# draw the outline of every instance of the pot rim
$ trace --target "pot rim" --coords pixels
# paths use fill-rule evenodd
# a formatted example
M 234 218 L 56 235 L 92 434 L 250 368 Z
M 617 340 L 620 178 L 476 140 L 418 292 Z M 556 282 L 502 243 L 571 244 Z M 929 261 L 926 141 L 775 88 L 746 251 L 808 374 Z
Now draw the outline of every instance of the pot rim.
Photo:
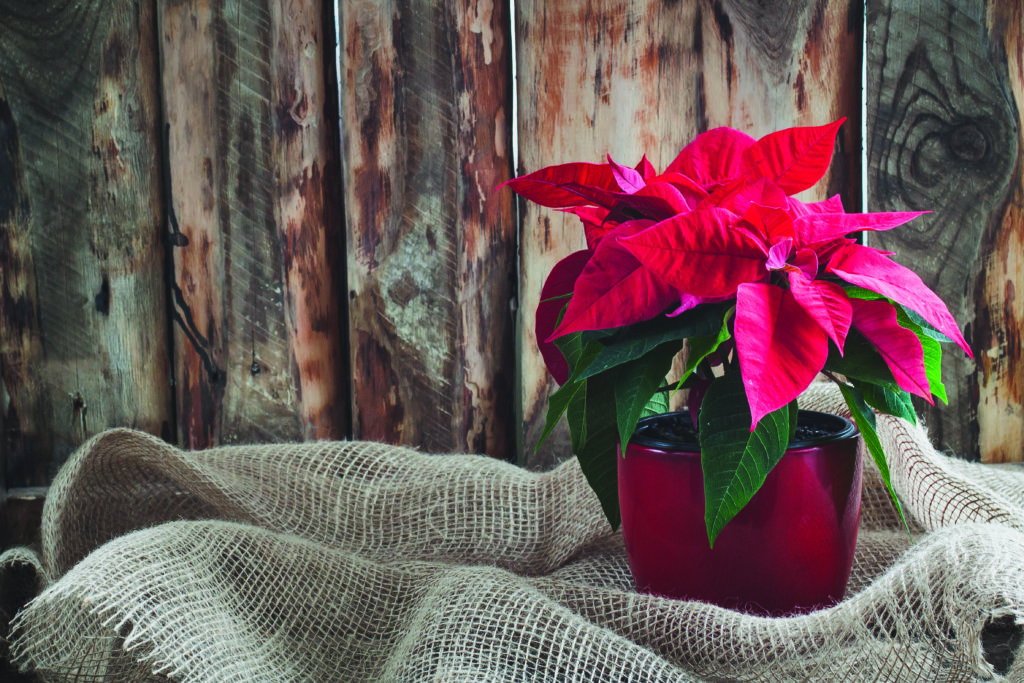
M 855 424 L 848 418 L 830 413 L 800 409 L 798 413 L 798 423 L 808 419 L 827 423 L 836 431 L 807 439 L 790 441 L 786 450 L 809 448 L 857 437 L 860 433 Z M 678 417 L 689 421 L 689 409 L 651 415 L 640 420 L 630 440 L 630 444 L 669 451 L 700 452 L 700 445 L 689 441 L 669 440 L 657 435 L 650 434 L 654 424 L 659 420 L 668 417 Z

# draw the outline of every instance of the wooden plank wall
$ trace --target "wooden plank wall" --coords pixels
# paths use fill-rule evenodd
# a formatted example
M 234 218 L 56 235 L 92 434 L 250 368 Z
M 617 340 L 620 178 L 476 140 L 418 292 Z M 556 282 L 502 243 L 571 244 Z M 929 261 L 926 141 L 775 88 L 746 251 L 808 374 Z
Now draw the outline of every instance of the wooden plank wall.
M 775 129 L 848 117 L 828 180 L 812 196 L 841 193 L 848 210 L 860 209 L 861 145 L 866 142 L 869 208 L 932 208 L 917 229 L 878 237 L 950 300 L 978 353 L 978 366 L 948 358 L 951 407 L 926 415 L 940 442 L 970 457 L 1019 461 L 1024 434 L 1021 358 L 1022 184 L 1020 96 L 1024 95 L 1021 12 L 1015 0 L 869 1 L 865 34 L 862 0 L 560 2 L 460 0 L 349 0 L 294 3 L 277 0 L 91 0 L 80 3 L 0 1 L 0 404 L 8 486 L 44 485 L 77 444 L 108 426 L 134 426 L 195 449 L 220 443 L 354 437 L 407 443 L 431 452 L 478 451 L 540 469 L 568 456 L 564 433 L 534 454 L 550 385 L 535 349 L 531 318 L 546 269 L 583 242 L 575 222 L 515 200 L 495 187 L 513 174 L 512 130 L 518 129 L 518 173 L 569 160 L 637 162 L 643 152 L 660 168 L 698 131 L 726 124 L 758 136 Z M 861 58 L 867 39 L 867 141 L 861 140 Z M 518 84 L 512 81 L 514 30 Z
M 168 197 L 167 242 L 172 262 L 169 301 L 173 328 L 178 438 L 185 447 L 200 448 L 222 443 L 279 441 L 345 437 L 348 432 L 344 307 L 343 231 L 340 220 L 340 198 L 332 6 L 313 3 L 190 0 L 177 3 L 158 3 L 159 15 Z
M 170 384 L 171 355 L 165 313 L 165 262 L 162 241 L 163 208 L 160 189 L 159 91 L 153 5 L 125 0 L 91 3 L 41 2 L 29 4 L 8 0 L 0 3 L 0 299 L 0 365 L 4 452 L 10 486 L 46 484 L 69 453 L 89 435 L 110 425 L 130 425 L 172 438 L 173 406 Z
M 944 354 L 943 367 L 949 406 L 921 407 L 935 443 L 953 453 L 993 462 L 1022 460 L 1024 441 L 1024 354 L 1021 343 L 1021 326 L 1024 321 L 1024 296 L 1015 294 L 1024 274 L 1024 139 L 1024 21 L 1019 0 L 936 0 L 926 3 L 904 0 L 870 1 L 867 14 L 868 132 L 868 184 L 871 210 L 917 209 L 934 211 L 900 230 L 871 236 L 873 243 L 895 252 L 901 261 L 910 265 L 946 300 L 975 352 L 975 362 L 953 352 Z
M 512 309 L 516 283 L 516 240 L 512 193 L 493 190 L 512 175 L 509 6 L 472 0 L 355 0 L 340 3 L 341 89 L 345 191 L 353 432 L 361 438 L 417 444 L 431 452 L 473 451 L 511 458 L 515 369 Z

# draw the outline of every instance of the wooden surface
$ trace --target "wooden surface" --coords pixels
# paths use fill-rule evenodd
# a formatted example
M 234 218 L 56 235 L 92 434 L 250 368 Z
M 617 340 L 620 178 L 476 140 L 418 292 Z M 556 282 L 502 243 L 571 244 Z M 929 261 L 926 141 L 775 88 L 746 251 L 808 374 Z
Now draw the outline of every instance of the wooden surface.
M 868 178 L 871 210 L 930 210 L 934 212 L 895 232 L 871 235 L 871 244 L 896 252 L 896 259 L 914 269 L 949 305 L 976 354 L 976 362 L 945 348 L 943 370 L 949 405 L 923 411 L 934 441 L 942 448 L 970 458 L 991 461 L 1021 460 L 1024 434 L 1024 391 L 1021 340 L 1022 302 L 1015 293 L 1024 263 L 1021 172 L 1022 20 L 1017 0 L 912 2 L 899 0 L 868 3 Z
M 302 439 L 341 439 L 349 434 L 349 410 L 344 231 L 342 221 L 337 86 L 334 49 L 333 2 L 296 3 L 277 0 L 271 4 L 273 65 L 271 69 L 273 122 L 274 209 L 278 244 L 283 246 L 282 263 L 287 333 L 294 366 L 291 382 L 297 385 L 297 400 Z
M 354 1 L 340 4 L 341 90 L 347 236 L 349 328 L 354 437 L 415 444 L 430 452 L 471 451 L 506 458 L 512 454 L 511 414 L 515 367 L 511 310 L 516 276 L 514 223 L 511 197 L 493 189 L 511 175 L 508 14 L 505 4 L 464 0 L 436 3 L 425 0 Z
M 978 385 L 977 440 L 979 454 L 987 463 L 1024 460 L 1024 349 L 1021 342 L 1024 325 L 1024 12 L 1020 3 L 1012 0 L 1000 0 L 990 7 L 986 19 L 996 72 L 1003 87 L 1002 125 L 1011 129 L 1006 136 L 1009 151 L 1014 157 L 1012 166 L 1004 171 L 1008 186 L 1004 194 L 1005 201 L 986 222 L 986 232 L 981 245 L 982 267 L 973 301 L 976 318 L 971 339 L 977 356 L 974 378 Z
M 343 437 L 348 431 L 344 382 L 342 273 L 340 269 L 336 145 L 331 129 L 332 94 L 324 77 L 325 61 L 334 56 L 325 51 L 321 3 L 307 3 L 300 11 L 287 2 L 191 1 L 159 4 L 170 201 L 168 222 L 173 264 L 172 294 L 179 440 L 190 449 L 223 443 L 279 441 Z
M 0 252 L 0 372 L 3 378 L 3 445 L 10 485 L 46 484 L 69 453 L 91 434 L 113 425 L 133 426 L 157 434 L 168 432 L 173 421 L 169 387 L 169 360 L 160 229 L 162 221 L 158 145 L 159 105 L 152 4 L 139 2 L 25 3 L 12 0 L 0 3 Z
M 819 125 L 848 115 L 830 178 L 810 193 L 819 198 L 841 191 L 849 211 L 858 208 L 861 5 L 847 0 L 831 0 L 812 4 L 796 1 L 767 4 L 750 1 L 671 3 L 651 1 L 617 2 L 566 3 L 555 0 L 530 0 L 517 2 L 517 30 L 520 172 L 530 172 L 547 165 L 571 161 L 603 161 L 605 153 L 632 167 L 645 152 L 657 169 L 662 170 L 695 134 L 717 126 L 732 126 L 756 137 L 791 125 Z M 577 219 L 530 204 L 522 205 L 520 295 L 522 463 L 541 469 L 569 455 L 567 430 L 562 426 L 535 456 L 534 449 L 544 423 L 548 395 L 553 387 L 535 346 L 533 317 L 544 277 L 556 261 L 585 245 Z
M 638 162 L 644 151 L 660 170 L 699 132 L 725 124 L 758 136 L 785 126 L 821 124 L 847 115 L 829 178 L 807 198 L 841 193 L 848 211 L 859 210 L 862 4 L 859 0 L 655 2 L 520 0 L 513 19 L 509 3 L 484 0 L 344 0 L 335 37 L 333 3 L 226 0 L 0 1 L 0 423 L 8 487 L 44 485 L 81 440 L 109 426 L 134 426 L 193 448 L 222 443 L 353 437 L 404 443 L 430 451 L 477 451 L 542 469 L 568 456 L 567 434 L 558 432 L 543 452 L 533 453 L 552 386 L 534 348 L 533 317 L 543 279 L 551 265 L 584 243 L 577 221 L 532 205 L 516 206 L 512 192 L 493 189 L 512 175 L 511 129 L 518 126 L 519 173 L 570 160 Z M 992 462 L 1024 458 L 1024 383 L 1020 382 L 1024 209 L 1021 100 L 1024 90 L 1021 8 L 1012 0 L 871 1 L 868 5 L 867 147 L 870 209 L 924 208 L 936 212 L 875 241 L 917 271 L 949 302 L 977 353 L 977 365 L 946 355 L 949 406 L 925 415 L 941 446 Z M 518 58 L 518 120 L 512 108 L 511 34 L 514 25 Z

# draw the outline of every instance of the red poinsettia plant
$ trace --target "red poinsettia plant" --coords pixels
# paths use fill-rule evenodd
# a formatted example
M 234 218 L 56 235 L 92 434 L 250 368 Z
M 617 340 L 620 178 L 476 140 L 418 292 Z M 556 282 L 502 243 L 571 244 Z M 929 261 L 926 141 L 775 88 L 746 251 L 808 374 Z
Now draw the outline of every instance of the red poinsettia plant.
M 946 305 L 915 273 L 894 261 L 889 253 L 859 243 L 850 233 L 891 229 L 919 216 L 922 212 L 846 213 L 838 196 L 809 204 L 791 196 L 813 186 L 829 168 L 837 132 L 845 119 L 824 126 L 790 128 L 756 139 L 728 127 L 701 133 L 659 174 L 645 156 L 636 167 L 621 166 L 609 157 L 606 163 L 568 163 L 544 168 L 507 182 L 514 191 L 537 204 L 575 214 L 582 223 L 588 246 L 556 263 L 544 284 L 536 316 L 536 336 L 547 367 L 560 386 L 550 397 L 543 442 L 563 414 L 567 415 L 573 449 L 613 528 L 619 524 L 615 458 L 619 443 L 626 444 L 642 416 L 667 410 L 670 390 L 689 388 L 689 407 L 699 429 L 709 542 L 749 500 L 785 451 L 796 422 L 798 397 L 821 372 L 837 383 L 888 486 L 889 473 L 875 428 L 875 411 L 915 421 L 910 395 L 944 400 L 940 342 L 955 341 L 970 357 L 971 351 Z M 681 376 L 666 381 L 675 357 L 686 348 Z

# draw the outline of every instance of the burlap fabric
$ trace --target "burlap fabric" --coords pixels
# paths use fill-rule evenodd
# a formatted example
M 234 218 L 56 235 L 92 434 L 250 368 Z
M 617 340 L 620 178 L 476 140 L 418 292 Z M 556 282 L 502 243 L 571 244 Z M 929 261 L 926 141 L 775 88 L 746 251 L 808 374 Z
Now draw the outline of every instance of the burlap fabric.
M 122 430 L 100 434 L 76 452 L 55 481 L 44 512 L 41 565 L 23 551 L 7 553 L 0 582 L 28 571 L 39 582 L 57 578 L 13 620 L 11 651 L 16 664 L 45 680 L 320 681 L 381 681 L 1024 680 L 1024 658 L 1013 658 L 1017 628 L 1024 618 L 1024 473 L 947 459 L 930 448 L 924 430 L 880 418 L 879 431 L 891 457 L 894 484 L 914 517 L 915 543 L 901 529 L 874 470 L 867 477 L 860 542 L 848 598 L 835 607 L 806 616 L 780 619 L 751 617 L 712 606 L 640 595 L 633 592 L 621 535 L 611 533 L 574 460 L 538 474 L 480 456 L 430 456 L 402 448 L 360 442 L 230 447 L 186 453 L 140 433 Z M 803 400 L 806 407 L 842 412 L 835 394 L 818 391 Z M 1003 635 L 1002 654 L 992 652 L 990 634 Z

